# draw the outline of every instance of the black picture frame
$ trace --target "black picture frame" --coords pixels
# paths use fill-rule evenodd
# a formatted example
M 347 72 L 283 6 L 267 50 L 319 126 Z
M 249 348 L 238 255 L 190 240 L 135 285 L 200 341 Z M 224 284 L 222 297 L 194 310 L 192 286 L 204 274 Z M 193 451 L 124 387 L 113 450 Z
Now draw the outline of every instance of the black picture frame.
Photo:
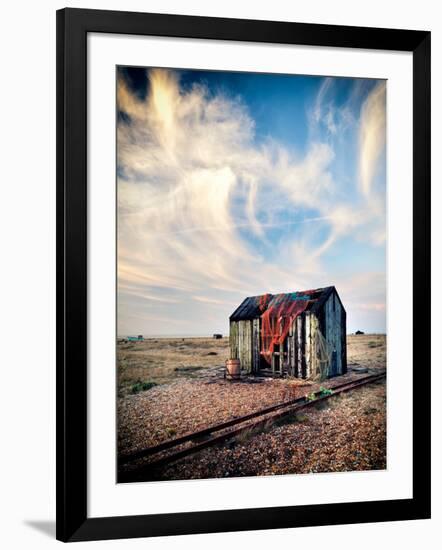
M 297 23 L 75 9 L 64 9 L 57 12 L 57 432 L 57 538 L 62 541 L 77 541 L 248 530 L 430 518 L 430 38 L 431 32 Z M 87 162 L 87 34 L 92 32 L 211 39 L 413 52 L 413 64 L 413 499 L 361 502 L 149 515 L 87 518 Z

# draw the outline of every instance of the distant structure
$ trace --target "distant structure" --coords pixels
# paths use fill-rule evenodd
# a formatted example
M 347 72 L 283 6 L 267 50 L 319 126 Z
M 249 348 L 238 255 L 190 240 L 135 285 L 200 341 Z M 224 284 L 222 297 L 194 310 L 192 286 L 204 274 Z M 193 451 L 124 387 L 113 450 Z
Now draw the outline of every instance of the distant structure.
M 269 374 L 276 376 L 290 375 L 299 378 L 320 380 L 347 373 L 346 328 L 346 312 L 334 286 L 312 290 L 272 295 L 268 294 L 246 298 L 230 317 L 230 359 L 240 359 L 241 369 L 244 373 Z
M 365 333 L 363 331 L 357 330 L 355 333 L 355 335 L 364 335 Z
M 137 336 L 128 336 L 127 339 L 129 341 L 143 341 L 144 339 L 143 335 L 139 335 Z
M 214 333 L 216 334 L 213 334 L 213 339 L 222 339 L 223 335 L 218 333 Z

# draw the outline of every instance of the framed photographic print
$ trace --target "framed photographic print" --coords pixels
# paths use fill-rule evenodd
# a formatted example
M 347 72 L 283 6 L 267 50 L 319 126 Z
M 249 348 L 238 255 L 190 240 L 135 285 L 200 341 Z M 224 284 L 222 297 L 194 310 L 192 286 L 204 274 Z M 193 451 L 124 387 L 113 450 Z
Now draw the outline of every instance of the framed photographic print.
M 73 9 L 57 11 L 57 539 L 72 541 L 430 518 L 430 32 Z

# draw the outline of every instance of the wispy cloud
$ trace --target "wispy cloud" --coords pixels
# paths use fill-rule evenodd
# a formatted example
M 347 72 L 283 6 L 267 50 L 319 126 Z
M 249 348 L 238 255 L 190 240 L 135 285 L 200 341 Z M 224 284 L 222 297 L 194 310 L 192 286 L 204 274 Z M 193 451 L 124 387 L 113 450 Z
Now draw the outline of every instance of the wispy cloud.
M 317 93 L 313 108 L 310 114 L 311 129 L 316 136 L 321 130 L 325 129 L 328 137 L 337 138 L 351 126 L 355 124 L 355 120 L 351 106 L 354 98 L 351 96 L 343 105 L 337 105 L 334 91 L 336 79 L 327 76 L 323 81 Z
M 379 159 L 385 149 L 386 131 L 386 82 L 380 82 L 369 95 L 362 108 L 360 124 L 359 137 L 360 156 L 359 159 L 359 174 L 361 187 L 364 194 L 368 196 L 372 189 L 374 177 L 375 177 Z
M 231 230 L 231 229 L 248 228 L 253 229 L 257 225 L 261 229 L 279 228 L 296 225 L 323 221 L 332 220 L 332 216 L 322 216 L 320 217 L 315 217 L 296 220 L 277 222 L 260 222 L 257 220 L 250 222 L 236 223 L 229 227 L 223 226 L 211 226 L 191 227 L 175 231 L 176 232 L 158 234 L 162 236 L 170 236 L 179 235 L 184 233 L 203 232 L 215 232 Z M 258 234 L 262 234 L 261 230 Z

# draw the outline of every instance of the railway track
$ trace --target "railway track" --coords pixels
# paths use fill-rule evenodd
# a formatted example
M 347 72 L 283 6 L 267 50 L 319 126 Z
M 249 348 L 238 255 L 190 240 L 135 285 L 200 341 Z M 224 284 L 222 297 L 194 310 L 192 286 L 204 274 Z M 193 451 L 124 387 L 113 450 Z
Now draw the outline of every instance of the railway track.
M 127 454 L 119 456 L 118 461 L 119 469 L 118 482 L 128 482 L 141 480 L 152 470 L 178 460 L 212 446 L 223 443 L 227 440 L 235 437 L 245 430 L 254 430 L 313 405 L 340 394 L 380 380 L 386 376 L 385 370 L 384 372 L 363 377 L 356 380 L 339 384 L 330 389 L 331 393 L 326 392 L 322 389 L 305 396 L 290 400 L 214 425 L 161 443 L 157 445 Z M 131 469 L 122 472 L 120 466 L 136 462 L 141 460 L 144 462 Z M 149 459 L 146 463 L 144 459 Z

